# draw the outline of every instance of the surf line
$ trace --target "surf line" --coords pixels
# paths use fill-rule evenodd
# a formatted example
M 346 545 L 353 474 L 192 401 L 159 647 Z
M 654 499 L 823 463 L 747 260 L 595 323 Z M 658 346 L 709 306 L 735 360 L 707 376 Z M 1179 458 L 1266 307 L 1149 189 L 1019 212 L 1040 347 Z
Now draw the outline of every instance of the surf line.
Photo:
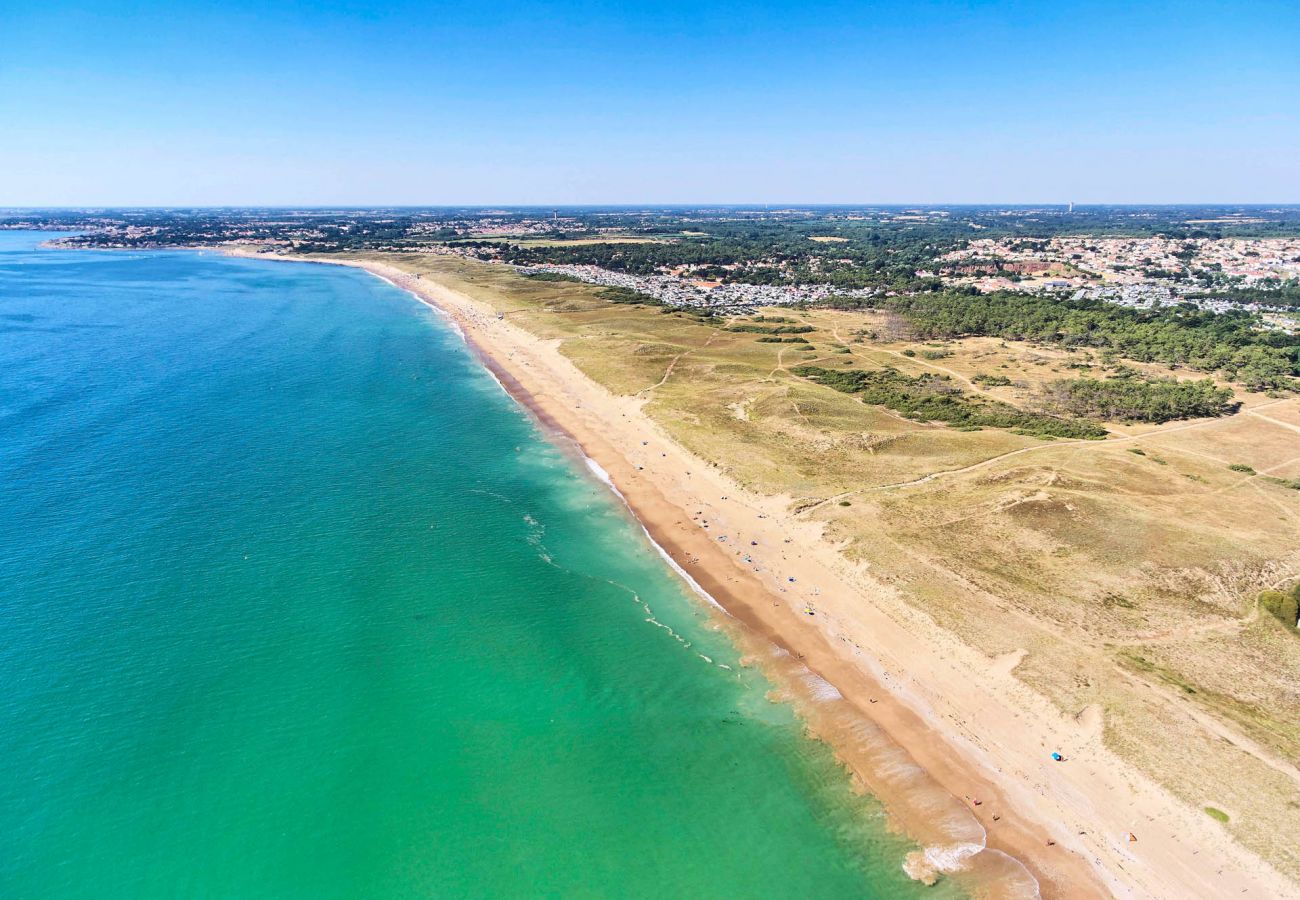
M 470 345 L 469 339 L 460 325 L 451 314 L 413 288 L 399 284 L 384 274 L 364 266 L 359 266 L 365 271 L 393 287 L 410 295 L 420 303 L 433 311 L 443 319 L 451 328 L 456 335 L 468 346 Z M 489 371 L 501 387 L 505 389 L 489 366 Z
M 488 374 L 501 390 L 513 400 L 541 426 L 543 431 L 558 435 L 571 445 L 590 473 L 617 498 L 624 509 L 641 530 L 645 538 L 658 554 L 676 574 L 694 593 L 728 618 L 734 618 L 731 613 L 696 580 L 685 568 L 680 565 L 654 537 L 606 470 L 586 453 L 579 442 L 555 423 L 544 420 L 532 404 L 519 396 L 506 385 L 498 372 L 495 360 L 472 340 L 468 336 L 453 315 L 432 300 L 410 287 L 399 284 L 383 274 L 365 266 L 359 267 L 390 285 L 409 294 L 423 305 L 433 310 L 451 326 L 454 331 L 479 360 Z M 526 390 L 520 385 L 521 393 Z
M 644 523 L 639 519 L 623 494 L 603 467 L 592 458 L 580 452 L 583 460 L 591 474 L 615 495 L 640 528 L 646 539 L 658 554 L 679 577 L 701 598 L 728 617 L 732 617 L 730 612 L 715 598 L 657 542 Z

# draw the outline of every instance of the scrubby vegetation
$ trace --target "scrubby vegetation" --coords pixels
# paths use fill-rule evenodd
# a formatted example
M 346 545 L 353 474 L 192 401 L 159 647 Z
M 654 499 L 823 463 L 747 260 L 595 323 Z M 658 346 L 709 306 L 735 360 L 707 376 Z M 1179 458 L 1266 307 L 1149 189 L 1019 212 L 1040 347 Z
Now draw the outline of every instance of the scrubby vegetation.
M 557 272 L 546 271 L 542 272 L 535 272 L 524 275 L 532 280 L 546 282 L 560 282 L 583 283 L 581 279 L 568 274 Z
M 1261 593 L 1259 597 L 1259 601 L 1264 610 L 1276 618 L 1288 628 L 1294 630 L 1300 627 L 1300 583 L 1287 593 L 1276 590 L 1268 590 Z
M 787 334 L 807 334 L 815 330 L 812 326 L 804 325 L 782 325 L 770 326 L 742 323 L 730 325 L 728 330 L 736 332 L 772 335 Z
M 1132 360 L 1185 366 L 1204 372 L 1222 372 L 1253 390 L 1295 388 L 1300 371 L 1300 335 L 1258 330 L 1255 314 L 1239 311 L 1217 313 L 1181 307 L 1141 311 L 1097 300 L 1072 300 L 1005 292 L 985 294 L 957 291 L 941 291 L 848 300 L 832 298 L 825 305 L 835 308 L 881 308 L 903 315 L 921 338 L 951 338 L 981 335 L 1075 347 L 1098 348 Z
M 937 421 L 961 428 L 993 427 L 1011 429 L 1033 436 L 1100 439 L 1107 434 L 1105 429 L 1091 422 L 1024 411 L 1005 403 L 967 394 L 955 386 L 948 376 L 926 374 L 910 377 L 893 368 L 872 371 L 854 370 L 837 371 L 815 366 L 803 366 L 794 368 L 793 373 L 842 392 L 857 395 L 866 403 L 884 406 L 916 421 Z
M 613 303 L 652 306 L 664 306 L 661 301 L 651 296 L 629 288 L 621 287 L 605 287 L 596 294 L 601 298 Z
M 996 374 L 977 374 L 972 380 L 973 382 L 984 385 L 988 387 L 1005 386 L 1009 386 L 1012 382 L 1010 378 L 1004 375 Z
M 1113 421 L 1161 423 L 1178 419 L 1222 416 L 1234 411 L 1237 407 L 1230 389 L 1217 386 L 1212 380 L 1182 381 L 1171 378 L 1145 378 L 1135 374 L 1108 379 L 1082 378 L 1056 382 L 1049 386 L 1049 394 L 1055 407 L 1071 415 Z

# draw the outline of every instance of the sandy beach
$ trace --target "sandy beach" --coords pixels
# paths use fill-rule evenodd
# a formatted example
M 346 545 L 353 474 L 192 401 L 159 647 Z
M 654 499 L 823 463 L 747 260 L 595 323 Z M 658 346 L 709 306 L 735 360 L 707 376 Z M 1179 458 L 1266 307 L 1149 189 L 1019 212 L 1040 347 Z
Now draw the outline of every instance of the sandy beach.
M 1091 897 L 1276 897 L 1294 895 L 1295 886 L 1252 854 L 1236 845 L 1217 824 L 1179 801 L 1102 746 L 1100 715 L 1066 716 L 1013 676 L 1018 654 L 990 660 L 939 628 L 892 587 L 840 555 L 814 524 L 791 517 L 787 497 L 751 494 L 668 437 L 641 409 L 641 399 L 615 396 L 583 374 L 551 343 L 513 324 L 481 300 L 381 263 L 328 260 L 365 269 L 409 291 L 450 318 L 510 393 L 557 435 L 565 437 L 607 477 L 661 549 L 726 612 L 717 619 L 805 717 L 810 731 L 829 743 L 863 788 L 882 800 L 897 826 L 927 849 L 905 862 L 909 872 L 922 880 L 943 872 L 990 896 Z

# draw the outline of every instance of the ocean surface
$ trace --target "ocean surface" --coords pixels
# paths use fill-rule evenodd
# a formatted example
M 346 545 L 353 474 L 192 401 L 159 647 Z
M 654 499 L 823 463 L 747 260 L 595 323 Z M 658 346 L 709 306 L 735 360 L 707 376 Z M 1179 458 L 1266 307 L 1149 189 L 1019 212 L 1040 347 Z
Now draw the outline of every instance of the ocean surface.
M 911 844 L 888 831 L 879 805 L 854 795 L 827 748 L 804 738 L 790 708 L 767 701 L 768 682 L 749 668 L 607 489 L 538 429 L 475 360 L 449 325 L 407 294 L 357 270 L 176 252 L 42 251 L 40 233 L 0 231 L 0 897 L 14 898 L 339 897 L 954 897 L 954 887 L 921 888 L 900 870 Z

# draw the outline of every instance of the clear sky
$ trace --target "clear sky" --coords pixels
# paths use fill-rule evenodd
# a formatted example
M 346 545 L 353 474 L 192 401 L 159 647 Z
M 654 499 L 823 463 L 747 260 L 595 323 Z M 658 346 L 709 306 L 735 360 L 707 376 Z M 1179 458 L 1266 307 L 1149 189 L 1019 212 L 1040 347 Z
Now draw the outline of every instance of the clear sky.
M 1141 2 L 712 2 L 706 0 L 497 2 L 183 2 L 0 0 L 0 205 L 489 204 L 659 202 L 1300 202 L 1300 0 Z

